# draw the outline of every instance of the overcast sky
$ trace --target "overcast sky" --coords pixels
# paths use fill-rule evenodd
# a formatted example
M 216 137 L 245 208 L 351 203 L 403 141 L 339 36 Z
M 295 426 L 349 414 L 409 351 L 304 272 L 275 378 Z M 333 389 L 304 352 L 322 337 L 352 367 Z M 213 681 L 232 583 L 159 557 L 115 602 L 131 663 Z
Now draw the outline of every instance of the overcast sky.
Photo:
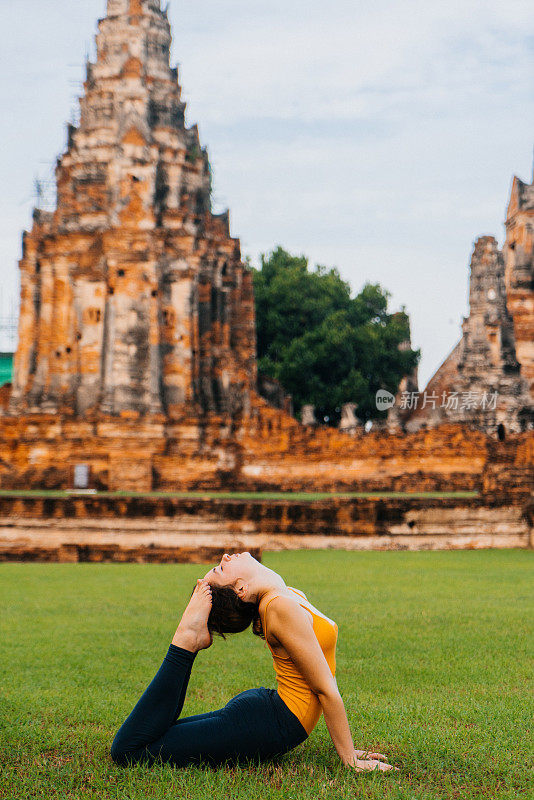
M 264 4 L 241 0 L 172 0 L 169 14 L 174 34 L 173 63 L 179 62 L 189 125 L 197 122 L 214 167 L 216 211 L 230 207 L 232 235 L 241 237 L 243 254 L 255 261 L 278 244 L 315 262 L 337 267 L 356 293 L 366 281 L 379 282 L 392 293 L 391 309 L 405 305 L 411 318 L 413 345 L 422 349 L 421 380 L 424 384 L 459 338 L 461 318 L 467 311 L 468 262 L 475 237 L 492 233 L 503 243 L 505 210 L 513 174 L 531 181 L 534 114 L 532 100 L 533 9 L 531 0 L 383 0 L 376 2 L 357 0 L 270 0 Z M 22 230 L 30 225 L 34 176 L 44 177 L 65 145 L 65 125 L 75 106 L 86 52 L 93 56 L 95 23 L 105 10 L 105 0 L 0 0 L 0 22 L 2 30 L 0 204 L 1 309 L 6 314 L 11 298 L 18 298 L 17 262 Z

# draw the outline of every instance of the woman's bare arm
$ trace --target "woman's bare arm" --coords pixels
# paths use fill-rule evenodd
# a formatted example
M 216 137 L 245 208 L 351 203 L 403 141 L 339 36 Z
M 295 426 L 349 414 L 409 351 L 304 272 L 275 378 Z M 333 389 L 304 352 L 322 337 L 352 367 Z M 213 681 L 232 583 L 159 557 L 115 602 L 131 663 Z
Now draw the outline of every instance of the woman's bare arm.
M 308 613 L 289 598 L 280 595 L 271 601 L 269 619 L 269 630 L 282 645 L 312 690 L 318 697 L 321 704 L 326 724 L 336 750 L 344 763 L 349 764 L 354 758 L 354 746 L 343 702 L 336 682 L 317 639 Z
M 353 767 L 358 771 L 378 769 L 383 771 L 398 768 L 375 759 L 386 758 L 383 754 L 355 750 L 344 704 L 338 689 L 337 682 L 330 669 L 316 636 L 309 616 L 300 605 L 296 605 L 291 599 L 281 595 L 270 601 L 269 630 L 282 645 L 320 702 L 327 727 L 336 750 L 345 765 Z

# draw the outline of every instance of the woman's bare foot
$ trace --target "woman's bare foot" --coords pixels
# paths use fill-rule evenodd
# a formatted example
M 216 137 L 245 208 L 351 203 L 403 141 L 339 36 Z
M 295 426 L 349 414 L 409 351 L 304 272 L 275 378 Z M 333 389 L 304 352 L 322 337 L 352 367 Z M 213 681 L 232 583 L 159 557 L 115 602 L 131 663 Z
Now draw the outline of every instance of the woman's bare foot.
M 172 641 L 173 644 L 193 652 L 208 648 L 213 642 L 213 637 L 207 626 L 207 622 L 212 604 L 211 595 L 211 587 L 205 579 L 198 579 L 197 583 L 190 600 L 183 614 Z

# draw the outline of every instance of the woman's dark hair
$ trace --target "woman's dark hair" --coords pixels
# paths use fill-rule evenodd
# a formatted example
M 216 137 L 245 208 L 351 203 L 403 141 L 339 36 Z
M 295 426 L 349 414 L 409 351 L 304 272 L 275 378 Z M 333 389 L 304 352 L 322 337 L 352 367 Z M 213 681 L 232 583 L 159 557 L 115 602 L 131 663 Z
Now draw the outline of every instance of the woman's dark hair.
M 208 619 L 207 626 L 211 634 L 217 634 L 226 639 L 225 633 L 238 633 L 244 631 L 252 622 L 252 633 L 265 640 L 265 638 L 257 604 L 253 602 L 246 602 L 240 599 L 231 586 L 219 587 L 211 585 L 211 593 L 212 605 Z

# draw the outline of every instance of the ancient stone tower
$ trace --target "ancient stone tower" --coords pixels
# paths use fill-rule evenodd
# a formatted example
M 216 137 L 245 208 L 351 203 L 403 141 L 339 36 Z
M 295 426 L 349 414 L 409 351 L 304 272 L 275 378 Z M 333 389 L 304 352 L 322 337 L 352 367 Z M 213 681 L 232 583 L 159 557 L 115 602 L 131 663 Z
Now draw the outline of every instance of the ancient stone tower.
M 528 185 L 514 176 L 507 213 L 506 226 L 507 235 L 504 249 L 505 267 L 505 278 L 508 307 L 514 323 L 517 358 L 521 365 L 521 372 L 529 385 L 531 394 L 534 398 L 534 182 Z
M 64 412 L 80 415 L 164 414 L 173 419 L 194 408 L 198 413 L 233 414 L 247 405 L 256 382 L 254 302 L 251 274 L 241 261 L 239 240 L 230 237 L 228 214 L 213 215 L 210 200 L 210 167 L 206 150 L 200 147 L 197 127 L 186 128 L 177 70 L 169 66 L 171 35 L 166 12 L 161 10 L 159 0 L 108 0 L 106 17 L 98 22 L 96 63 L 88 63 L 79 128 L 69 126 L 67 150 L 57 161 L 57 210 L 52 213 L 35 210 L 32 230 L 23 237 L 19 339 L 10 413 Z
M 416 431 L 423 425 L 433 427 L 448 421 L 469 422 L 488 432 L 515 433 L 534 428 L 534 184 L 526 184 L 514 177 L 506 222 L 506 241 L 502 252 L 493 236 L 482 236 L 475 242 L 470 268 L 469 300 L 470 314 L 463 322 L 461 339 L 417 398 L 417 403 L 404 412 L 399 412 L 400 397 L 389 415 L 390 430 Z
M 512 321 L 507 308 L 504 280 L 504 262 L 495 237 L 483 236 L 476 240 L 471 259 L 470 270 L 469 299 L 470 314 L 464 321 L 462 327 L 463 334 L 458 355 L 457 367 L 466 385 L 477 385 L 484 383 L 497 388 L 497 384 L 504 375 L 519 375 L 519 365 L 516 358 Z

